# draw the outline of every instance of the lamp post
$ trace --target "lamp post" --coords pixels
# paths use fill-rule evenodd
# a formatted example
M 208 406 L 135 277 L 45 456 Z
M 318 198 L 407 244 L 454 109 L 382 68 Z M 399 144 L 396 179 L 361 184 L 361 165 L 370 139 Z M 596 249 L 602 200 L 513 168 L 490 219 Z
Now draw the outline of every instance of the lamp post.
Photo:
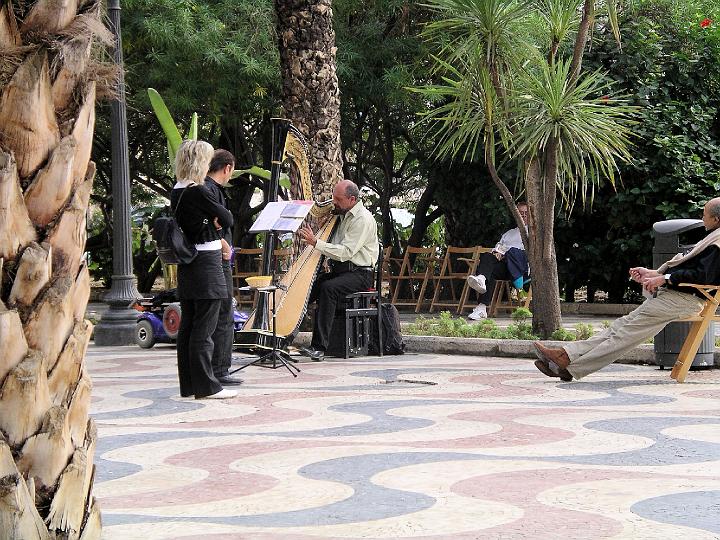
M 108 0 L 108 10 L 111 29 L 115 38 L 115 45 L 113 57 L 119 72 L 117 92 L 117 99 L 111 102 L 112 180 L 113 214 L 113 272 L 110 291 L 106 294 L 103 300 L 109 307 L 102 317 L 94 332 L 96 345 L 126 345 L 134 343 L 137 312 L 128 307 L 131 302 L 141 296 L 137 290 L 132 263 L 132 242 L 130 216 L 130 185 L 124 76 L 120 16 L 120 0 Z

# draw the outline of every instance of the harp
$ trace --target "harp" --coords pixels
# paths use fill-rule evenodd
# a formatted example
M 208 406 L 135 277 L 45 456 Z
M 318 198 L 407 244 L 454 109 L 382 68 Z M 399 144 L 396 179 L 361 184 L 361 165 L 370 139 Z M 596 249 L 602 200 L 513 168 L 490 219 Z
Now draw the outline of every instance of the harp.
M 280 288 L 272 295 L 259 294 L 255 309 L 242 329 L 235 332 L 234 347 L 240 350 L 255 352 L 286 348 L 295 338 L 307 309 L 310 293 L 323 256 L 312 246 L 306 246 L 302 251 L 298 251 L 292 264 L 276 284 Z M 272 119 L 271 176 L 268 193 L 268 202 L 277 201 L 281 171 L 284 165 L 290 166 L 290 199 L 313 200 L 306 141 L 297 129 L 286 119 Z M 315 235 L 320 239 L 329 240 L 337 220 L 337 216 L 330 216 L 333 207 L 331 201 L 313 204 L 308 220 L 316 226 L 322 223 Z M 273 256 L 277 241 L 276 233 L 266 232 L 263 249 L 262 268 L 263 275 L 270 275 L 274 266 Z M 269 313 L 275 307 L 274 327 Z M 294 244 L 299 247 L 299 240 Z

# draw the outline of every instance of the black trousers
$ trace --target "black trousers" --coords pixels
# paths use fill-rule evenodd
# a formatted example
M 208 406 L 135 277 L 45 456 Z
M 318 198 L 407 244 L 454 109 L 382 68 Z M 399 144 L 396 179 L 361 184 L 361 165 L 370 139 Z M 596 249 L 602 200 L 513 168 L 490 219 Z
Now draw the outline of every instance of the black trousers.
M 217 325 L 221 299 L 180 300 L 182 314 L 177 339 L 177 347 L 178 369 L 181 396 L 186 397 L 193 395 L 197 398 L 204 397 L 218 392 L 223 389 L 213 374 L 211 362 L 213 354 L 213 345 L 212 335 Z
M 230 261 L 223 261 L 223 271 L 227 285 L 228 291 L 228 297 L 220 300 L 220 306 L 218 320 L 215 330 L 212 335 L 212 339 L 214 343 L 214 348 L 212 358 L 212 366 L 213 372 L 216 377 L 227 375 L 231 364 L 232 350 L 234 335 L 234 322 L 232 302 L 233 285 L 232 284 L 232 271 L 230 265 Z
M 311 303 L 317 300 L 318 305 L 316 310 L 311 344 L 313 348 L 325 351 L 327 348 L 337 305 L 346 295 L 366 290 L 372 286 L 372 272 L 363 269 L 339 274 L 331 273 L 321 274 L 313 285 L 309 301 Z
M 505 259 L 499 261 L 493 253 L 482 253 L 475 275 L 484 275 L 486 279 L 486 292 L 479 295 L 479 302 L 486 305 L 490 305 L 496 280 L 506 280 L 511 279 Z

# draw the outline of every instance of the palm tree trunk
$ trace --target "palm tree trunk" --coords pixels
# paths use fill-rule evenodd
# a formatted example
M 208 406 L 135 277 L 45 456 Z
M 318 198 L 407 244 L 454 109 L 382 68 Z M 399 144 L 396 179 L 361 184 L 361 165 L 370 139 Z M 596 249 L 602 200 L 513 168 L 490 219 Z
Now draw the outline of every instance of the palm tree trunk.
M 539 158 L 531 159 L 527 165 L 526 176 L 526 185 L 529 211 L 530 248 L 528 252 L 533 286 L 533 332 L 546 339 L 561 326 L 561 316 L 559 296 L 559 283 L 557 269 L 557 262 L 554 241 L 554 214 L 557 167 L 557 145 L 550 140 L 544 154 L 545 159 L 542 168 Z
M 310 147 L 309 156 L 313 188 L 317 197 L 329 197 L 335 183 L 342 178 L 342 159 L 340 137 L 340 98 L 336 67 L 336 51 L 331 0 L 275 0 L 283 93 L 283 107 L 287 118 L 307 137 Z
M 101 3 L 96 0 L 62 2 L 42 1 L 5 3 L 0 10 L 0 222 L 0 265 L 3 283 L 0 304 L 0 425 L 5 437 L 0 439 L 0 528 L 5 538 L 19 539 L 72 538 L 100 538 L 100 512 L 91 493 L 96 430 L 88 415 L 91 383 L 83 362 L 92 327 L 84 318 L 90 287 L 88 268 L 82 261 L 86 237 L 85 221 L 95 168 L 89 160 L 93 134 L 96 85 L 89 74 L 99 72 L 90 61 L 91 46 L 98 37 L 109 42 L 110 35 L 101 23 Z

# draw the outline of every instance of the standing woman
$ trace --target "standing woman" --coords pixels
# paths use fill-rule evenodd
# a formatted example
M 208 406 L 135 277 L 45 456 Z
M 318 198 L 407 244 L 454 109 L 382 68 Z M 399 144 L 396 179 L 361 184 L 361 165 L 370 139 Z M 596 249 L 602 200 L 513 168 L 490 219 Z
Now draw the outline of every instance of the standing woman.
M 211 336 L 216 327 L 221 303 L 227 295 L 227 287 L 222 266 L 221 229 L 233 226 L 232 214 L 219 204 L 203 184 L 214 150 L 208 142 L 188 140 L 182 143 L 177 152 L 175 165 L 177 182 L 170 195 L 171 205 L 179 225 L 190 242 L 194 244 L 198 252 L 196 258 L 189 264 L 178 265 L 178 294 L 181 306 L 181 321 L 177 339 L 178 370 L 181 396 L 186 397 L 194 395 L 196 399 L 209 398 L 220 399 L 234 397 L 238 392 L 224 389 L 213 374 L 211 362 L 214 344 Z

